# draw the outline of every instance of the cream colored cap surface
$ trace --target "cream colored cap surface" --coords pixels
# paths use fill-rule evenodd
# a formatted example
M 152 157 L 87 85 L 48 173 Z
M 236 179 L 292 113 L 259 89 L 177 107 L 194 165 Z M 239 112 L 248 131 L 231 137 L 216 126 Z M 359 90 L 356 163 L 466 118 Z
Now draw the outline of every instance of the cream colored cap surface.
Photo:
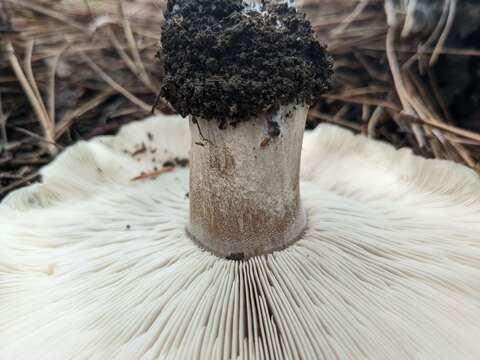
M 0 206 L 0 359 L 377 359 L 480 359 L 480 179 L 472 171 L 450 162 L 417 158 L 407 150 L 400 150 L 325 124 L 306 136 L 303 151 L 301 192 L 309 223 L 301 240 L 283 251 L 241 262 L 224 260 L 199 249 L 185 234 L 188 217 L 188 169 L 177 168 L 154 178 L 131 180 L 171 159 L 189 156 L 188 122 L 178 117 L 158 117 L 127 125 L 116 137 L 104 137 L 74 145 L 42 170 L 43 182 L 12 193 Z

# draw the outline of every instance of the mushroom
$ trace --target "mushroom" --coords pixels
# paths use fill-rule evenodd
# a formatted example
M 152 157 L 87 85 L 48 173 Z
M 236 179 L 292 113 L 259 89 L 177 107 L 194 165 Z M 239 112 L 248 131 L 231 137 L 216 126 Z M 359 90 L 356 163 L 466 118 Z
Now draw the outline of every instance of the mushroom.
M 306 84 L 306 88 L 282 102 L 284 93 L 275 93 L 269 108 L 262 110 L 273 87 L 264 88 L 264 98 L 251 101 L 258 111 L 253 115 L 239 102 L 236 118 L 214 114 L 216 109 L 226 111 L 229 98 L 217 96 L 218 107 L 204 88 L 189 98 L 173 96 L 183 91 L 181 86 L 169 88 L 168 58 L 176 53 L 163 38 L 167 75 L 164 94 L 176 107 L 192 114 L 188 121 L 178 116 L 154 117 L 125 126 L 117 136 L 101 137 L 72 146 L 41 171 L 43 181 L 10 194 L 0 206 L 0 359 L 338 359 L 476 359 L 480 354 L 480 179 L 473 171 L 452 162 L 421 159 L 405 149 L 401 150 L 330 125 L 320 125 L 301 142 L 309 97 L 298 98 L 315 89 L 315 96 L 328 85 L 329 61 L 321 47 L 323 76 Z M 186 5 L 198 2 L 205 13 L 239 3 L 233 0 L 185 0 Z M 154 169 L 190 153 L 190 169 L 178 167 L 166 173 Z M 267 23 L 274 9 L 253 14 L 241 7 L 229 15 L 240 20 L 252 15 Z M 284 15 L 306 24 L 292 8 Z M 166 28 L 182 20 L 171 13 Z M 205 106 L 198 102 L 202 90 Z M 200 18 L 205 24 L 217 19 Z M 178 14 L 182 8 L 169 7 Z

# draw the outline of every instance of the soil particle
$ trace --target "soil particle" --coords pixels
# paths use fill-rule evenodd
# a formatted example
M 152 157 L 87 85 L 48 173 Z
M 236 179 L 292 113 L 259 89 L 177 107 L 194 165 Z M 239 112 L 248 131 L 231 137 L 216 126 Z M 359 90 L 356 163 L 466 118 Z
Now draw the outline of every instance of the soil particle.
M 260 148 L 264 148 L 265 147 L 270 143 L 271 139 L 270 137 L 265 137 L 267 138 L 264 138 L 260 144 Z
M 275 121 L 268 121 L 268 134 L 271 138 L 278 137 L 280 134 L 281 133 L 279 124 Z
M 166 161 L 161 165 L 164 167 L 173 167 L 178 166 L 184 168 L 188 166 L 189 164 L 189 159 L 187 158 L 174 158 L 176 159 Z
M 147 149 L 144 143 L 142 143 L 139 149 L 138 149 L 131 154 L 132 157 L 134 157 L 141 154 L 145 153 L 145 152 Z
M 292 7 L 285 5 L 264 5 L 260 11 L 251 8 L 240 0 L 169 0 L 162 32 L 162 49 L 165 77 L 161 93 L 182 116 L 191 115 L 207 119 L 215 119 L 224 127 L 226 122 L 233 124 L 290 103 L 312 104 L 313 100 L 329 89 L 332 70 L 332 60 L 326 53 L 325 48 L 316 41 L 309 21 Z
M 174 167 L 175 165 L 175 163 L 173 161 L 169 160 L 167 162 L 166 160 L 163 164 L 163 167 Z
M 243 261 L 245 257 L 244 253 L 234 253 L 236 254 L 232 254 L 226 257 L 227 260 L 242 261 Z
M 184 168 L 188 166 L 189 164 L 189 159 L 187 158 L 175 158 L 175 161 L 176 165 L 177 165 Z

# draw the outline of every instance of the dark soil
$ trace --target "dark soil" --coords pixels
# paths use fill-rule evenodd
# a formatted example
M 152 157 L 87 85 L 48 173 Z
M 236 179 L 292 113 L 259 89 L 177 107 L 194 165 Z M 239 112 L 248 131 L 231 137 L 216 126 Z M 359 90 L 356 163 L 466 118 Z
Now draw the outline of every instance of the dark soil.
M 191 115 L 208 119 L 217 119 L 221 124 L 238 122 L 293 102 L 310 104 L 330 87 L 330 77 L 332 73 L 332 62 L 324 47 L 317 42 L 310 24 L 303 15 L 285 5 L 268 5 L 256 10 L 249 7 L 240 0 L 169 0 L 162 35 L 162 53 L 165 77 L 161 93 L 182 116 Z
M 434 70 L 437 77 L 441 93 L 450 111 L 449 117 L 458 119 L 459 124 L 463 127 L 475 131 L 480 131 L 480 56 L 466 56 L 444 55 L 440 59 Z M 453 26 L 446 44 L 448 48 L 460 48 L 480 50 L 480 8 L 478 0 L 466 0 L 459 2 Z

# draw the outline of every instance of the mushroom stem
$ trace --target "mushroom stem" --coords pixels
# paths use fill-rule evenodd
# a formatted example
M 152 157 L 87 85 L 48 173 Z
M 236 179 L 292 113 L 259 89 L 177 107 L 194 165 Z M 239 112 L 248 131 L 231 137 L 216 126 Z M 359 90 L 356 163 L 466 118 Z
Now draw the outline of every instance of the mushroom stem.
M 190 179 L 190 214 L 189 233 L 201 246 L 220 256 L 233 259 L 242 259 L 264 254 L 285 248 L 296 240 L 302 233 L 306 225 L 306 214 L 301 205 L 299 193 L 299 181 L 300 159 L 304 128 L 308 109 L 306 106 L 289 105 L 280 107 L 277 111 L 260 115 L 255 118 L 220 130 L 217 121 L 191 117 L 190 126 L 192 145 Z

